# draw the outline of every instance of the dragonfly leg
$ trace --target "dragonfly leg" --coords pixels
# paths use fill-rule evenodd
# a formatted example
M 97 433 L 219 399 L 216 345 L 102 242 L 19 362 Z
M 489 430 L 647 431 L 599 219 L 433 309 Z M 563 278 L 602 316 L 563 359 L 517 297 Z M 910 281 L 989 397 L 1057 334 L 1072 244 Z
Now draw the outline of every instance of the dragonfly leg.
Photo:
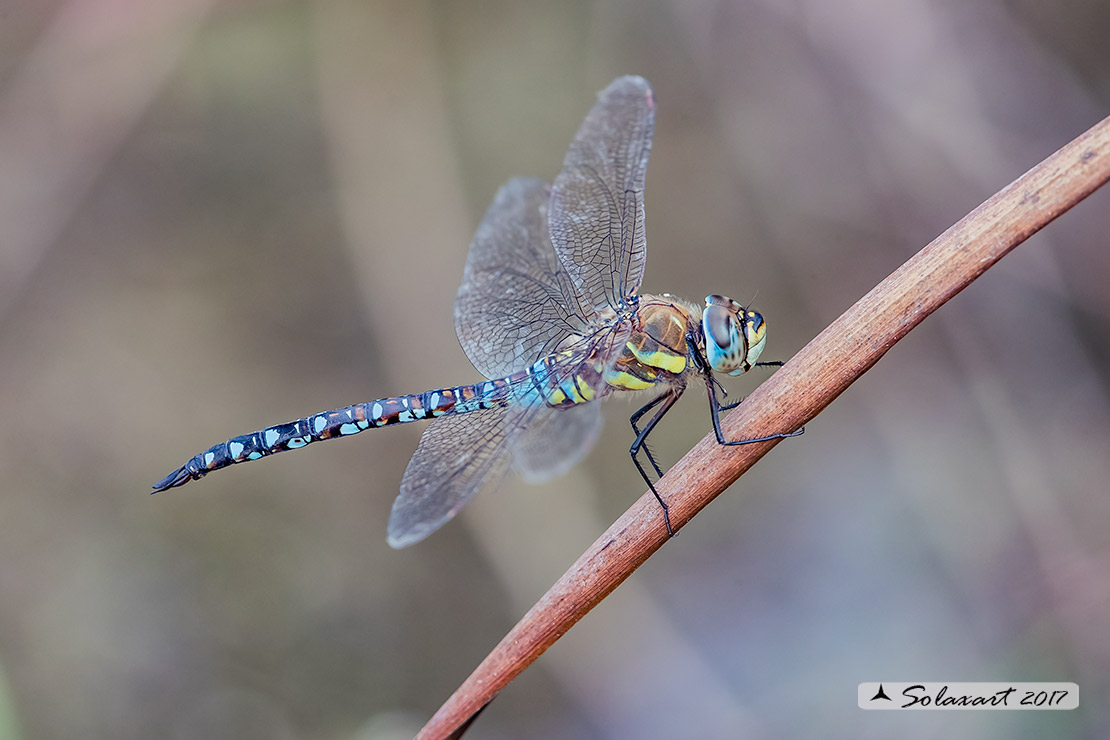
M 639 438 L 642 433 L 638 426 L 638 422 L 645 414 L 667 398 L 667 393 L 656 397 L 636 411 L 629 419 L 630 423 L 635 435 Z M 651 453 L 650 449 L 646 445 L 642 445 L 642 449 L 646 454 L 654 469 L 659 477 L 663 477 L 663 472 Z
M 763 437 L 741 440 L 727 441 L 724 437 L 720 424 L 719 414 L 722 409 L 734 408 L 739 402 L 724 406 L 719 403 L 716 394 L 716 390 L 711 378 L 707 377 L 706 384 L 714 432 L 718 443 L 725 446 L 736 446 L 779 439 L 795 437 L 804 433 L 804 426 L 790 433 L 778 433 Z
M 711 374 L 706 374 L 706 382 L 712 382 L 716 389 L 720 391 L 723 396 L 727 396 L 728 392 L 720 382 Z M 730 410 L 738 406 L 743 402 L 744 398 L 743 397 L 731 403 L 719 405 L 719 410 Z
M 742 397 L 737 400 L 733 402 L 726 404 L 718 404 L 718 411 L 726 411 L 731 410 L 735 408 L 741 404 L 746 397 Z
M 655 470 L 661 474 L 660 469 L 645 446 L 645 440 L 661 419 L 677 401 L 681 394 L 681 390 L 669 392 L 660 396 L 636 412 L 633 416 L 633 428 L 636 428 L 635 422 L 645 413 L 661 402 L 661 406 L 646 424 L 642 431 L 637 430 L 637 436 L 630 449 L 630 455 L 636 467 L 661 506 L 668 535 L 673 537 L 678 535 L 671 526 L 668 506 L 656 489 L 652 481 L 639 460 L 638 453 L 642 450 L 646 452 Z
M 726 411 L 734 409 L 742 403 L 745 398 L 741 398 L 733 402 L 725 404 L 718 404 L 719 411 Z M 757 362 L 752 367 L 781 367 L 784 363 L 781 361 L 768 361 L 764 362 Z M 723 394 L 727 396 L 727 393 L 721 385 L 713 377 L 713 381 Z

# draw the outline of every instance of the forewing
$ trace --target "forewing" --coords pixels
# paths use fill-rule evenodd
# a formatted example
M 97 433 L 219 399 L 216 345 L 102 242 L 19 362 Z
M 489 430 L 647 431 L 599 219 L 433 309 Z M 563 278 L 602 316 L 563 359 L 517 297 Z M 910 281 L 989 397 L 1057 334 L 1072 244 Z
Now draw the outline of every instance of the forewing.
M 547 204 L 551 188 L 540 179 L 517 178 L 510 181 L 500 189 L 479 227 L 470 247 L 462 281 L 455 304 L 456 332 L 463 349 L 476 368 L 488 378 L 501 377 L 526 368 L 539 357 L 551 353 L 566 335 L 583 331 L 589 319 L 584 312 L 590 305 L 580 299 L 573 281 L 556 256 L 550 240 L 547 222 Z
M 388 527 L 388 543 L 398 549 L 422 540 L 448 521 L 484 486 L 497 484 L 507 469 L 509 460 L 505 443 L 505 407 L 496 407 L 459 415 L 451 414 L 434 419 L 425 431 L 403 477 L 400 492 L 393 505 Z
M 550 236 L 558 258 L 592 308 L 620 307 L 623 300 L 637 291 L 642 278 L 646 257 L 644 210 L 644 185 L 653 132 L 654 104 L 650 87 L 642 77 L 629 76 L 620 78 L 599 94 L 599 99 L 582 124 L 566 156 L 562 170 L 554 182 L 549 209 Z

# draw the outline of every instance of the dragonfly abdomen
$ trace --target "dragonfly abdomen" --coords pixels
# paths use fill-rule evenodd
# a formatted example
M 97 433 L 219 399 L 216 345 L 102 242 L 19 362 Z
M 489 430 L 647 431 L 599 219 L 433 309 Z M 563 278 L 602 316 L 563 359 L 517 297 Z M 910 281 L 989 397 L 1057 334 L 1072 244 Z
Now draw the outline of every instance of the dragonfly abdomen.
M 438 417 L 450 413 L 463 413 L 506 405 L 509 401 L 512 377 L 456 387 L 431 390 L 424 393 L 379 399 L 313 415 L 232 438 L 194 456 L 184 465 L 154 485 L 154 492 L 160 492 L 186 483 L 228 466 L 303 447 L 313 442 L 353 435 L 368 429 Z
M 595 388 L 598 384 L 596 366 L 577 352 L 571 351 L 561 351 L 541 358 L 523 373 L 529 378 L 531 389 L 524 394 L 524 402 L 534 402 L 537 396 L 545 404 L 552 407 L 567 407 L 590 402 L 596 398 Z M 524 384 L 514 384 L 522 388 Z

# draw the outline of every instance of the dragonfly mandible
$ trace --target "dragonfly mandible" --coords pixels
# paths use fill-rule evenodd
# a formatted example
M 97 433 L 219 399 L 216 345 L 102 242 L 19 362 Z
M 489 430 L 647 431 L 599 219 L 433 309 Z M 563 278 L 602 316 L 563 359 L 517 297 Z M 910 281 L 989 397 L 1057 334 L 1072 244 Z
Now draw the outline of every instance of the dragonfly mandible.
M 782 365 L 758 360 L 766 343 L 766 324 L 759 313 L 724 296 L 710 295 L 701 306 L 667 295 L 638 295 L 646 259 L 644 196 L 645 173 L 652 142 L 655 107 L 651 89 L 644 78 L 626 75 L 604 89 L 575 136 L 553 185 L 531 178 L 513 178 L 498 191 L 471 244 L 455 306 L 456 334 L 466 355 L 487 381 L 371 401 L 320 413 L 227 440 L 200 453 L 153 486 L 155 493 L 179 486 L 227 466 L 388 425 L 431 419 L 406 469 L 388 524 L 388 544 L 398 548 L 420 541 L 452 518 L 482 488 L 497 483 L 511 465 L 527 480 L 543 481 L 565 472 L 589 453 L 603 425 L 599 401 L 615 393 L 644 392 L 653 397 L 630 417 L 635 437 L 629 455 L 660 503 L 667 532 L 673 535 L 668 509 L 641 460 L 641 452 L 658 477 L 664 473 L 644 441 L 697 375 L 705 382 L 716 440 L 723 445 L 740 445 L 799 435 L 804 429 L 752 439 L 725 440 L 718 413 L 733 406 L 719 403 L 714 372 L 737 376 L 759 365 Z

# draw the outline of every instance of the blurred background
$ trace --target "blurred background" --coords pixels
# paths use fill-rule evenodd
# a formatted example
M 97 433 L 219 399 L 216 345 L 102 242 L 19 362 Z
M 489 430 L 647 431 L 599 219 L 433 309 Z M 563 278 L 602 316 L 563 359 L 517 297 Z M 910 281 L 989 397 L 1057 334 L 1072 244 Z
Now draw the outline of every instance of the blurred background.
M 384 543 L 389 508 L 423 425 L 392 428 L 231 469 L 153 498 L 149 486 L 198 451 L 234 435 L 350 403 L 478 380 L 454 338 L 452 306 L 469 240 L 498 186 L 514 174 L 554 178 L 572 136 L 600 90 L 619 74 L 642 74 L 654 84 L 658 120 L 646 191 L 649 255 L 644 291 L 754 299 L 771 326 L 767 357 L 786 360 L 879 280 L 983 200 L 1110 112 L 1110 6 L 1100 0 L 632 2 L 440 2 L 5 0 L 0 9 L 0 738 L 380 739 L 410 737 L 533 602 L 644 488 L 628 457 L 630 404 L 609 403 L 605 435 L 585 464 L 545 487 L 510 480 L 419 546 L 395 552 Z M 1110 193 L 1101 191 L 1037 235 L 914 331 L 795 440 L 782 444 L 498 697 L 471 730 L 474 738 L 846 737 L 1090 738 L 1110 736 L 1110 289 Z M 876 680 L 1077 681 L 1081 708 L 1072 712 L 861 712 L 854 703 L 857 683 Z M 653 437 L 659 458 L 671 464 L 710 429 L 703 395 L 691 392 Z M 743 396 L 760 378 L 728 382 Z

